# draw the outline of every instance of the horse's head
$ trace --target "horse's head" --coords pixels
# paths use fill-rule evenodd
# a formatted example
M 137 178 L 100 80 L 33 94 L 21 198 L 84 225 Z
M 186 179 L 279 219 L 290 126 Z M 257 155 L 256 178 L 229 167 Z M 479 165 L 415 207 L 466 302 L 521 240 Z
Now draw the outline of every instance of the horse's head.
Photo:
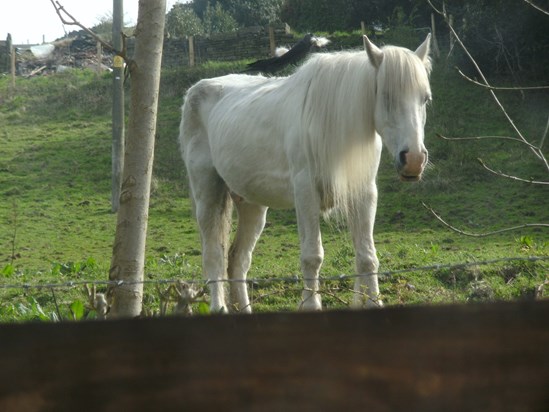
M 365 35 L 364 42 L 369 59 L 377 70 L 375 116 L 375 128 L 394 158 L 398 173 L 402 181 L 416 181 L 420 179 L 428 160 L 428 153 L 424 145 L 424 128 L 426 120 L 426 105 L 431 99 L 431 92 L 428 77 L 430 70 L 429 48 L 430 34 L 415 52 L 403 48 L 387 46 L 381 49 L 372 44 Z

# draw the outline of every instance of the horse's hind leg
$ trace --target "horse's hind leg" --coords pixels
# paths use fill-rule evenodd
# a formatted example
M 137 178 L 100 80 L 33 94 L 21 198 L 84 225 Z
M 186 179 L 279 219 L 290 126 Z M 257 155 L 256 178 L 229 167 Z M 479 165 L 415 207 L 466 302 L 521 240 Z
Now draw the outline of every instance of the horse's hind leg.
M 195 167 L 191 165 L 188 169 L 197 220 L 202 240 L 202 263 L 204 276 L 209 283 L 210 295 L 210 309 L 212 313 L 221 312 L 227 312 L 227 306 L 225 301 L 224 280 L 226 276 L 226 267 L 229 235 L 232 213 L 232 201 L 225 184 L 213 168 Z
M 238 226 L 235 238 L 229 252 L 228 273 L 230 281 L 230 295 L 232 307 L 235 311 L 246 313 L 251 313 L 251 308 L 248 295 L 246 281 L 246 276 L 251 264 L 253 250 L 257 241 L 263 230 L 266 219 L 267 207 L 251 204 L 246 202 L 241 199 L 235 199 L 235 202 L 238 214 Z

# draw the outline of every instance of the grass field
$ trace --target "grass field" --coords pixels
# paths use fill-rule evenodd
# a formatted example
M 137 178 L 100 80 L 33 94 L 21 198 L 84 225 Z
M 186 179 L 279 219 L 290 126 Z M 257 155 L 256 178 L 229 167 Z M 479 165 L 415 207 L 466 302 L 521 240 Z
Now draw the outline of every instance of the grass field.
M 549 255 L 549 235 L 547 229 L 531 228 L 482 238 L 466 237 L 444 228 L 422 205 L 423 201 L 442 215 L 449 223 L 463 230 L 479 233 L 527 223 L 549 223 L 548 188 L 510 181 L 485 172 L 476 160 L 479 156 L 495 168 L 527 178 L 547 180 L 547 173 L 524 145 L 500 140 L 450 142 L 437 139 L 436 132 L 449 136 L 511 135 L 511 130 L 487 93 L 460 79 L 454 70 L 439 62 L 432 73 L 433 103 L 429 110 L 426 139 L 432 165 L 421 183 L 401 184 L 386 154 L 378 178 L 380 196 L 376 226 L 376 240 L 382 271 L 401 271 L 381 278 L 381 289 L 386 305 L 400 305 L 531 298 L 536 287 L 548 279 L 549 261 L 508 261 L 495 264 L 481 264 L 485 260 Z M 6 77 L 0 78 L 0 256 L 0 285 L 47 284 L 107 279 L 116 219 L 110 211 L 111 131 L 110 118 L 110 77 L 83 71 L 73 71 L 52 76 L 18 80 L 14 90 Z M 187 87 L 199 79 L 243 69 L 245 63 L 209 64 L 198 68 L 164 71 L 162 80 L 147 247 L 146 279 L 201 279 L 199 239 L 188 201 L 187 183 L 176 140 L 182 97 Z M 249 277 L 253 278 L 254 311 L 295 310 L 299 304 L 300 284 L 291 279 L 299 274 L 299 249 L 294 211 L 270 211 L 265 232 L 258 244 Z M 82 318 L 88 316 L 82 286 L 39 289 L 32 287 L 0 288 L 0 322 L 36 319 Z M 547 93 L 529 92 L 523 97 L 515 92 L 500 93 L 519 127 L 529 136 L 541 136 L 549 107 Z M 329 222 L 322 227 L 326 255 L 322 275 L 329 278 L 353 273 L 353 251 L 346 230 Z M 344 307 L 350 296 L 351 280 L 333 280 L 324 283 L 324 305 L 330 309 Z M 161 290 L 168 286 L 147 285 L 144 303 L 150 313 L 159 311 Z M 470 266 L 411 271 L 402 271 L 416 267 L 481 262 Z

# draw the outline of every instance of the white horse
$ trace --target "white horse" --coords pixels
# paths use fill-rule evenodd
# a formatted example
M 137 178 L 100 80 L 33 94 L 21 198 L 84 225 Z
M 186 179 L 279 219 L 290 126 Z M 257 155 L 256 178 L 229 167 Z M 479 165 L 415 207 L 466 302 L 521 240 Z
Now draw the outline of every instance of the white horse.
M 190 189 L 201 236 L 203 271 L 210 287 L 212 312 L 240 311 L 251 313 L 246 281 L 254 247 L 264 227 L 268 208 L 295 208 L 301 247 L 301 267 L 305 281 L 300 308 L 306 310 L 322 310 L 319 292 L 319 272 L 324 256 L 319 221 L 322 214 L 336 210 L 346 217 L 356 254 L 356 279 L 354 287 L 354 306 L 381 306 L 377 274 L 379 264 L 373 238 L 373 229 L 377 204 L 376 176 L 383 142 L 393 156 L 401 181 L 418 181 L 428 160 L 424 140 L 424 127 L 426 120 L 426 105 L 431 99 L 430 82 L 429 35 L 416 51 L 392 46 L 378 48 L 364 36 L 365 52 L 317 53 L 289 77 L 275 78 L 237 74 L 201 80 L 188 90 L 183 106 L 179 140 L 190 183 Z M 228 249 L 233 203 L 238 212 L 238 225 L 233 244 Z M 230 307 L 225 299 L 224 282 L 228 275 L 230 282 Z

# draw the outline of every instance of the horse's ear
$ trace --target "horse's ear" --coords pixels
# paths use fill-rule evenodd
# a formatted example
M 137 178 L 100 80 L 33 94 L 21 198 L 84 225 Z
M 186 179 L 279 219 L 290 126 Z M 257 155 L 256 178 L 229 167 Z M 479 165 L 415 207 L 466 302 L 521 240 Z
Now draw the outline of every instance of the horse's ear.
M 424 42 L 416 49 L 415 53 L 426 65 L 426 67 L 429 63 L 429 57 L 430 45 L 431 33 L 429 33 L 426 38 Z
M 383 58 L 383 51 L 372 43 L 365 34 L 363 37 L 364 46 L 370 60 L 373 65 L 377 68 L 379 68 L 382 62 Z

